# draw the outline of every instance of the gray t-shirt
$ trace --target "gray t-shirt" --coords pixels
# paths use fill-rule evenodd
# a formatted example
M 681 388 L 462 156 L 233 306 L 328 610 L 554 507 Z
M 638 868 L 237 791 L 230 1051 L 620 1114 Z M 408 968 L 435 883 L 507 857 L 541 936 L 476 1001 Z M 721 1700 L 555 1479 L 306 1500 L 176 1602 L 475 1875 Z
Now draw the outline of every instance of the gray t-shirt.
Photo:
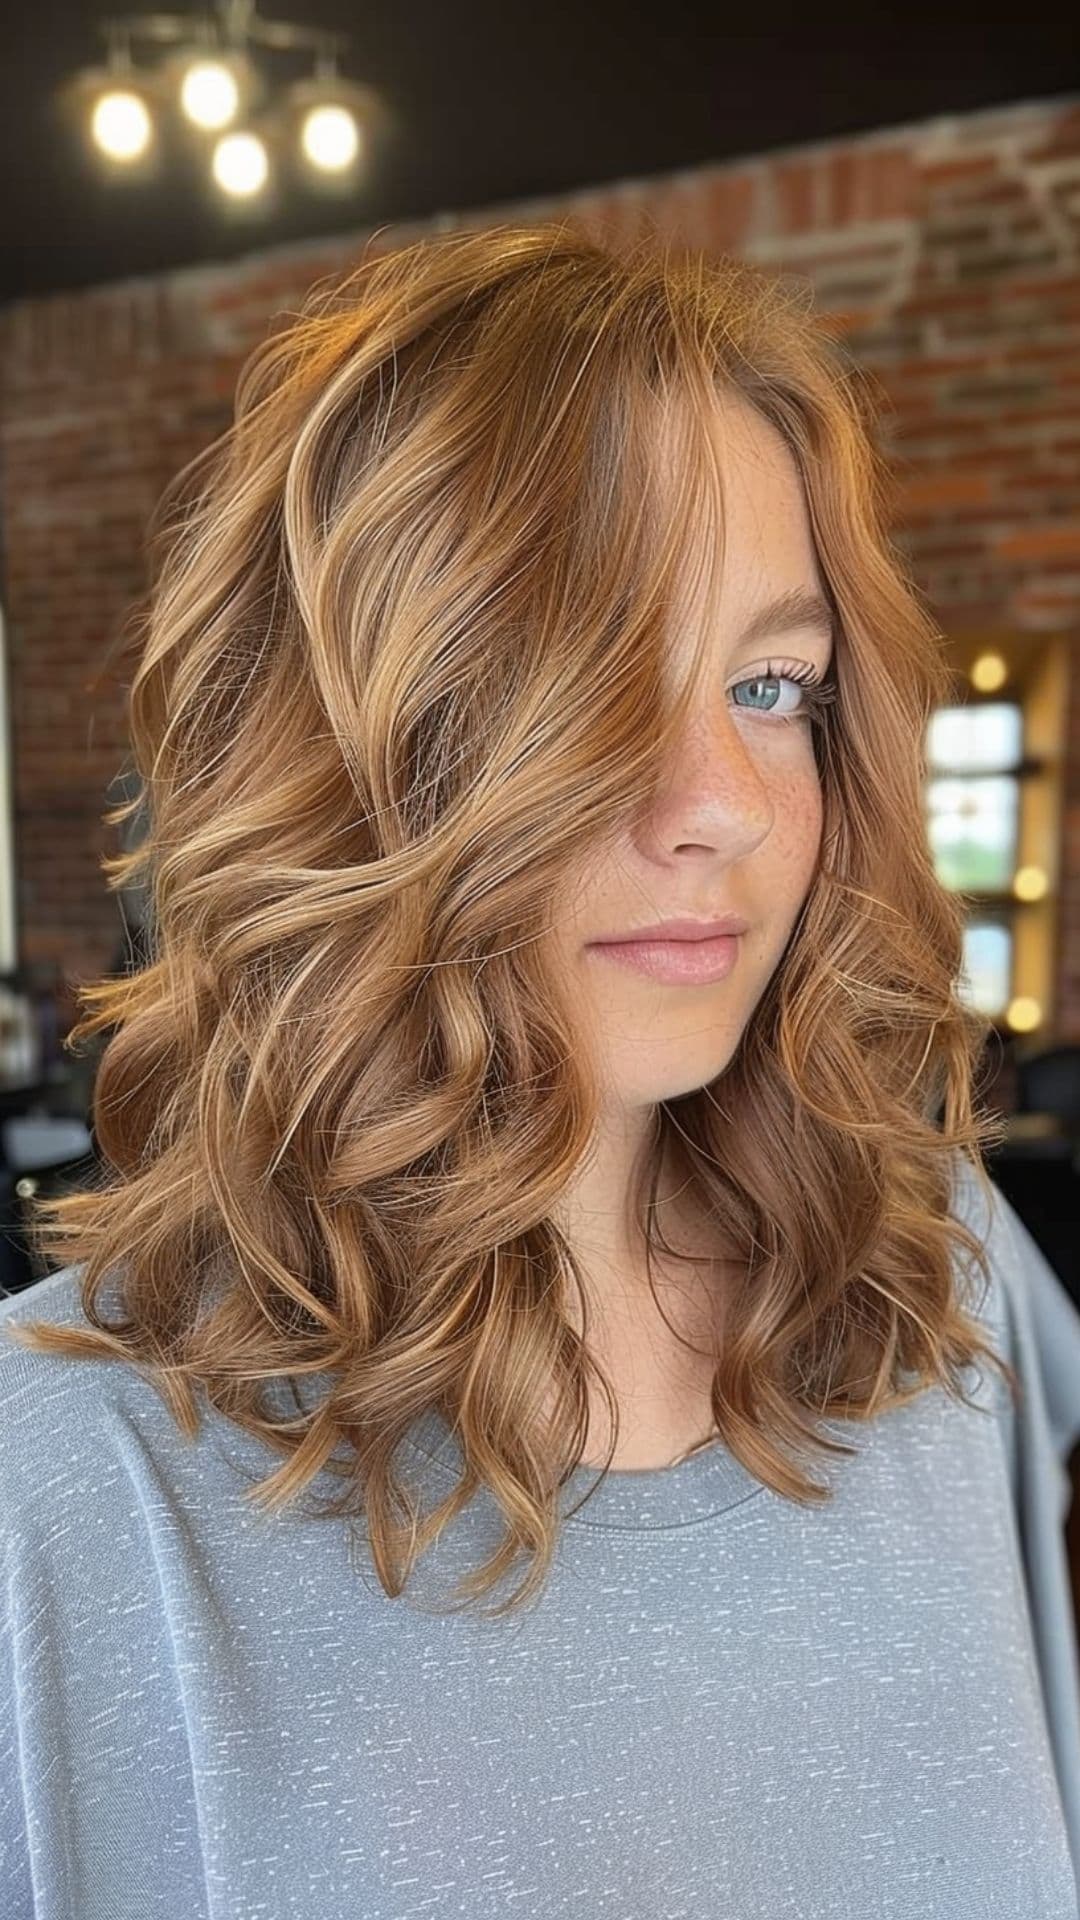
M 975 1270 L 968 1302 L 1021 1373 L 1025 1405 L 1013 1416 L 1004 1383 L 989 1367 L 968 1370 L 974 1410 L 935 1390 L 870 1425 L 823 1423 L 858 1452 L 809 1462 L 835 1491 L 829 1504 L 803 1509 L 761 1485 L 719 1444 L 658 1471 L 578 1472 L 563 1491 L 566 1510 L 596 1489 L 564 1526 L 555 1571 L 536 1605 L 495 1622 L 431 1612 L 497 1542 L 501 1515 L 484 1489 L 418 1567 L 414 1599 L 388 1600 L 355 1529 L 307 1514 L 261 1515 L 242 1495 L 280 1460 L 212 1411 L 195 1443 L 184 1442 L 158 1394 L 131 1367 L 31 1354 L 0 1338 L 0 1522 L 7 1605 L 0 1669 L 0 1912 L 4 1920 L 376 1920 L 556 1916 L 604 1920 L 1077 1920 L 1080 1858 L 1080 1680 L 1062 1528 L 1070 1489 L 1064 1463 L 1080 1434 L 1080 1313 L 998 1188 L 989 1221 L 971 1174 L 962 1168 L 953 1205 L 989 1243 L 994 1281 L 983 1301 Z M 428 1415 L 405 1451 L 426 1505 L 452 1484 L 458 1442 L 441 1416 Z M 81 1318 L 73 1268 L 0 1305 L 0 1321 Z

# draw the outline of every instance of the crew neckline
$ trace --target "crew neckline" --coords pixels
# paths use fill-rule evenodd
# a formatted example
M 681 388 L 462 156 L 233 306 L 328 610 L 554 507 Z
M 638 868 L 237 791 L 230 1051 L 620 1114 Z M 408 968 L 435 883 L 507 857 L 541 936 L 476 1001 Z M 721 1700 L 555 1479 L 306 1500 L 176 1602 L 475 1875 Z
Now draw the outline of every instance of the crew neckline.
M 609 1469 L 580 1465 L 560 1490 L 560 1508 L 566 1526 L 647 1532 L 690 1524 L 728 1513 L 767 1490 L 718 1439 L 667 1467 L 651 1469 Z M 406 1446 L 448 1484 L 459 1480 L 462 1462 L 458 1440 L 440 1410 L 431 1408 L 405 1433 Z M 39 1315 L 43 1293 L 55 1292 L 61 1303 L 58 1319 L 83 1324 L 77 1269 L 71 1265 L 0 1301 L 5 1315 L 13 1320 Z M 265 1391 L 272 1404 L 290 1417 L 297 1411 L 281 1375 L 266 1382 Z M 328 1375 L 302 1376 L 296 1388 L 302 1407 L 309 1391 L 316 1391 Z M 235 1432 L 234 1424 L 212 1409 L 218 1419 Z
M 644 1469 L 605 1469 L 580 1464 L 560 1491 L 560 1508 L 565 1525 L 648 1531 L 689 1524 L 726 1513 L 767 1491 L 719 1439 L 667 1466 Z M 462 1456 L 458 1439 L 439 1409 L 431 1408 L 410 1430 L 405 1439 L 412 1452 L 424 1456 L 439 1477 L 450 1483 L 461 1478 Z

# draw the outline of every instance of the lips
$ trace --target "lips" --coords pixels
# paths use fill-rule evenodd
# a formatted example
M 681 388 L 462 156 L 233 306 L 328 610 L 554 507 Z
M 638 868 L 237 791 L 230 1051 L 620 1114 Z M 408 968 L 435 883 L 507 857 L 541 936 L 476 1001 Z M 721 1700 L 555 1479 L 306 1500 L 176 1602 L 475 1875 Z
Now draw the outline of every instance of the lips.
M 736 966 L 740 955 L 739 935 L 727 934 L 706 938 L 650 938 L 592 943 L 592 951 L 598 962 L 629 968 L 659 983 L 672 986 L 696 987 L 714 984 L 726 978 Z
M 699 941 L 734 936 L 747 931 L 749 923 L 740 915 L 732 913 L 709 920 L 698 921 L 688 918 L 678 918 L 633 929 L 618 935 L 608 936 L 593 944 L 620 944 L 652 940 L 675 941 Z

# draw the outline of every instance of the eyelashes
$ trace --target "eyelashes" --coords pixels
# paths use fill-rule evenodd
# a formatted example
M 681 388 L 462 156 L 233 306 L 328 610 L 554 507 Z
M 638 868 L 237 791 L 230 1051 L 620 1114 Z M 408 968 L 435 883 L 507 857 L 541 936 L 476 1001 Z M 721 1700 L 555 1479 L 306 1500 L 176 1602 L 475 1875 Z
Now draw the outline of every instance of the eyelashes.
M 787 680 L 799 686 L 803 697 L 797 712 L 778 715 L 782 722 L 805 722 L 819 724 L 823 721 L 826 711 L 838 698 L 837 684 L 819 680 L 814 671 L 806 666 L 770 662 L 763 671 L 736 682 L 735 687 L 752 686 L 771 680 Z M 774 710 L 740 706 L 739 711 L 770 715 Z

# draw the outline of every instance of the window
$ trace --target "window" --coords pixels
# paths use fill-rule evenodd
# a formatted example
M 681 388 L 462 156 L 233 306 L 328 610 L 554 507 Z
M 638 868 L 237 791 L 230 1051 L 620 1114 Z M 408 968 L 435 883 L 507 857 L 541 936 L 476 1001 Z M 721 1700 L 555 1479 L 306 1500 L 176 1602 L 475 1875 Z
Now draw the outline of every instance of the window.
M 1014 700 L 986 699 L 940 709 L 931 717 L 927 746 L 926 818 L 929 843 L 937 874 L 946 887 L 974 896 L 965 934 L 964 975 L 958 988 L 975 1008 L 992 1016 L 1003 1015 L 1018 991 L 1015 975 L 1016 911 L 1015 878 L 1020 859 L 1022 817 L 1025 801 L 1024 784 L 1033 770 L 1024 756 L 1024 718 L 1022 706 Z

